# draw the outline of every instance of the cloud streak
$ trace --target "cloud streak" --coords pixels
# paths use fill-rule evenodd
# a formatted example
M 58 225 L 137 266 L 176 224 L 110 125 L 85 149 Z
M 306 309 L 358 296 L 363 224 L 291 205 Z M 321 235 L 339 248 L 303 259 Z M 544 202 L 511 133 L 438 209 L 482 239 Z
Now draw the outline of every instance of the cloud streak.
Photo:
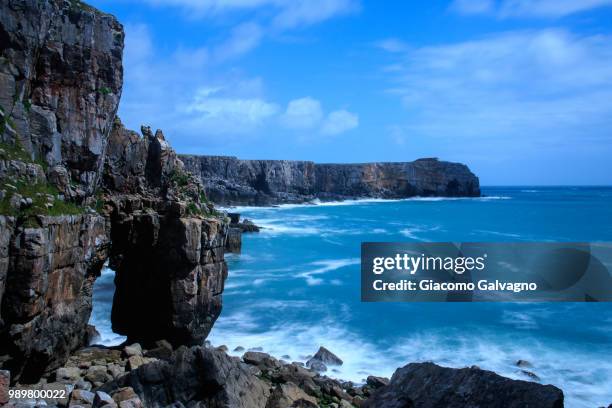
M 412 135 L 440 138 L 458 146 L 478 142 L 481 149 L 493 148 L 498 159 L 536 151 L 543 155 L 571 146 L 576 153 L 589 149 L 596 151 L 608 150 L 611 141 L 612 108 L 608 102 L 612 97 L 612 38 L 608 36 L 579 36 L 565 30 L 536 30 L 532 31 L 515 31 L 486 37 L 479 40 L 436 46 L 416 48 L 404 54 L 393 64 L 394 70 L 386 73 L 393 76 L 393 85 L 386 91 L 399 97 L 406 111 L 403 124 L 390 127 L 390 136 L 401 144 Z
M 258 77 L 250 78 L 238 73 L 230 72 L 219 74 L 217 61 L 250 46 L 236 43 L 234 48 L 227 48 L 223 57 L 214 49 L 205 48 L 191 49 L 178 49 L 170 55 L 160 58 L 154 46 L 154 39 L 146 25 L 126 25 L 125 87 L 119 114 L 128 127 L 136 129 L 143 123 L 163 127 L 169 135 L 177 138 L 192 151 L 197 151 L 203 144 L 224 143 L 252 138 L 271 132 L 299 136 L 336 135 L 350 130 L 358 126 L 358 115 L 341 109 L 326 114 L 320 101 L 311 97 L 296 98 L 287 103 L 269 100 L 266 96 L 264 81 Z M 258 30 L 245 25 L 236 30 L 243 31 Z
M 262 15 L 272 15 L 268 20 L 270 25 L 276 29 L 282 30 L 296 28 L 319 23 L 335 17 L 352 13 L 359 11 L 361 7 L 359 0 L 131 0 L 160 7 L 177 7 L 187 11 L 192 18 L 212 18 L 238 12 L 257 12 Z
M 520 17 L 535 18 L 558 18 L 606 6 L 612 6 L 612 0 L 496 0 L 454 0 L 451 6 L 451 10 L 467 15 L 490 14 L 502 18 L 516 18 Z

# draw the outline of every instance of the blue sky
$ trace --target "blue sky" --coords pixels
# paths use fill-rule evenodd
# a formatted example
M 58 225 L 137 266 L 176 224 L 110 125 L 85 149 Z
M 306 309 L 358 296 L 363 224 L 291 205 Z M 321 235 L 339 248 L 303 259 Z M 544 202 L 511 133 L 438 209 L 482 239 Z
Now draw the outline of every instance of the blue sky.
M 137 130 L 142 123 L 162 129 L 173 146 L 181 153 L 232 155 L 255 159 L 299 159 L 323 162 L 409 161 L 423 156 L 467 163 L 486 185 L 527 184 L 612 184 L 612 0 L 427 0 L 419 1 L 341 0 L 94 0 L 90 3 L 117 16 L 126 28 L 124 89 L 119 114 L 126 125 Z

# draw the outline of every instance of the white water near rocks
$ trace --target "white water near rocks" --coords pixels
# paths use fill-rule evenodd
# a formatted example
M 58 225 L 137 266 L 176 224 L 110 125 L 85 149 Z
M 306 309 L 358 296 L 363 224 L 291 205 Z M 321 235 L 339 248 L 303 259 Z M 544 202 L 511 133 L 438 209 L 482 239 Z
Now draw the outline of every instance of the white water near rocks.
M 385 201 L 375 200 L 259 208 L 234 209 L 264 227 L 260 234 L 245 234 L 242 255 L 228 255 L 229 277 L 225 286 L 223 311 L 208 339 L 215 345 L 226 344 L 231 351 L 238 346 L 249 348 L 259 347 L 278 358 L 289 354 L 291 361 L 304 361 L 322 345 L 345 360 L 341 367 L 329 367 L 328 376 L 360 382 L 368 375 L 390 376 L 396 368 L 411 362 L 428 361 L 451 367 L 478 366 L 515 379 L 531 380 L 516 364 L 519 359 L 529 361 L 541 382 L 553 384 L 564 390 L 567 407 L 597 407 L 612 404 L 612 312 L 612 304 L 366 304 L 360 302 L 359 244 L 363 241 L 612 241 L 612 189 L 547 189 L 539 188 L 483 189 L 490 197 L 478 199 L 420 199 Z M 109 326 L 110 298 L 95 294 L 93 320 L 107 342 L 117 341 Z M 112 272 L 107 272 L 97 281 L 96 286 L 103 285 L 112 295 Z

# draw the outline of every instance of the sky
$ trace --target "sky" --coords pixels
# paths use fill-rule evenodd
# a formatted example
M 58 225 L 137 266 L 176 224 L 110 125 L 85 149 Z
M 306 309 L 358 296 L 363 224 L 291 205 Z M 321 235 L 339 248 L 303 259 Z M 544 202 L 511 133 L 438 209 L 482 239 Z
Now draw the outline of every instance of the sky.
M 329 162 L 409 161 L 425 156 L 466 163 L 485 185 L 612 185 L 612 0 L 210 0 L 90 0 L 91 4 L 118 17 L 125 27 L 124 88 L 118 115 L 127 127 L 138 130 L 143 123 L 162 130 L 178 153 L 237 156 L 246 159 L 284 159 Z

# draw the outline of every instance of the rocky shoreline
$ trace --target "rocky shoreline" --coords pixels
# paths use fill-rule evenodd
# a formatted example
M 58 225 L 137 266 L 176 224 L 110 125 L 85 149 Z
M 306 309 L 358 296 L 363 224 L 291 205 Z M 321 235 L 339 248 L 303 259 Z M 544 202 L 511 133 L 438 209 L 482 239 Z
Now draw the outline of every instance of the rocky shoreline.
M 390 408 L 423 407 L 527 407 L 554 408 L 563 407 L 563 392 L 554 386 L 508 379 L 476 367 L 461 369 L 444 368 L 431 363 L 413 363 L 397 370 L 391 379 L 369 376 L 360 384 L 333 379 L 325 375 L 326 365 L 333 366 L 342 365 L 342 360 L 322 346 L 306 363 L 279 360 L 261 351 L 247 351 L 240 357 L 229 356 L 225 346 L 214 347 L 210 345 L 174 348 L 168 341 L 159 340 L 144 348 L 138 343 L 117 347 L 90 346 L 82 349 L 73 354 L 63 366 L 41 378 L 40 383 L 24 385 L 15 384 L 14 390 L 66 390 L 65 398 L 41 398 L 3 399 L 0 394 L 0 402 L 11 408 L 28 408 L 37 406 L 111 408 L 169 407 L 317 408 L 381 407 Z M 0 372 L 0 378 L 6 378 L 9 372 Z

